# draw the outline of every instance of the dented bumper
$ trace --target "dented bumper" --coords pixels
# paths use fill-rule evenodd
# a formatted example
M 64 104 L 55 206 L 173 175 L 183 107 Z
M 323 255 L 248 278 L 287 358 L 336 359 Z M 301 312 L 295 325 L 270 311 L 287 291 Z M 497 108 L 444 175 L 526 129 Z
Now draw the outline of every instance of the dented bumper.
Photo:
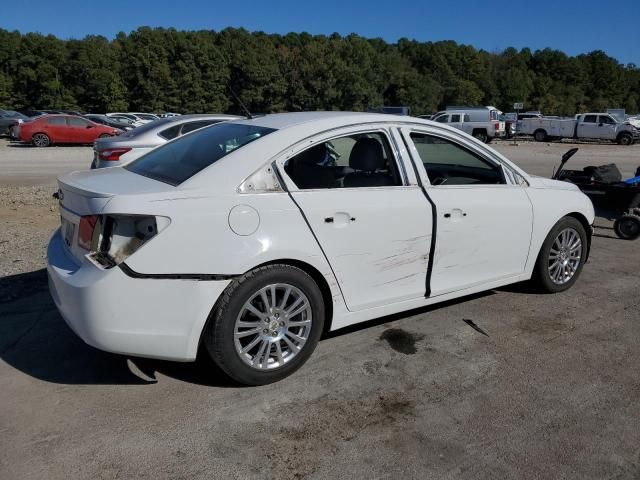
M 229 283 L 229 280 L 207 281 L 184 279 L 164 279 L 132 278 L 118 268 L 102 269 L 86 259 L 80 261 L 69 254 L 59 229 L 51 238 L 48 248 L 48 276 L 51 295 L 61 315 L 73 331 L 88 344 L 102 350 L 122 354 L 180 361 L 191 361 L 195 359 L 202 330 L 214 303 Z

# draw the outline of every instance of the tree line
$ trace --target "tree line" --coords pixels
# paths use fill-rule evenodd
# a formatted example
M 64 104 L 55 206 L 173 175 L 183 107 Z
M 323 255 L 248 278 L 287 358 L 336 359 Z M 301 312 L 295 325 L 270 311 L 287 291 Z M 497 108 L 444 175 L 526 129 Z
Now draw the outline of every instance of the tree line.
M 451 41 L 425 42 L 403 39 L 393 44 L 356 35 L 311 35 L 307 33 L 269 34 L 230 28 L 220 31 L 179 31 L 172 29 L 142 27 L 128 34 L 120 33 L 112 40 L 101 36 L 88 36 L 82 39 L 63 40 L 51 35 L 0 30 L 0 108 L 23 109 L 31 108 L 70 109 L 94 112 L 124 111 L 175 112 L 241 112 L 229 91 L 229 85 L 253 113 L 311 110 L 361 110 L 382 105 L 409 106 L 413 114 L 431 113 L 450 105 L 493 105 L 510 112 L 514 102 L 523 102 L 527 110 L 540 110 L 547 114 L 567 115 L 610 108 L 625 108 L 630 114 L 640 111 L 640 69 L 634 64 L 623 65 L 600 50 L 572 57 L 553 49 L 535 50 L 509 48 L 500 52 L 489 52 Z

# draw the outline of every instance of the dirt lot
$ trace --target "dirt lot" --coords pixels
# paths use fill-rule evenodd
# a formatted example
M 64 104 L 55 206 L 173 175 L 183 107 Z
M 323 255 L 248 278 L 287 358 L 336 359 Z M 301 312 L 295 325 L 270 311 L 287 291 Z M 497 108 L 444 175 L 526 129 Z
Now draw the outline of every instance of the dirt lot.
M 12 146 L 0 139 L 0 479 L 52 478 L 279 478 L 513 478 L 640 479 L 640 243 L 616 239 L 607 220 L 599 219 L 591 257 L 574 289 L 556 296 L 539 295 L 522 284 L 407 314 L 381 319 L 323 340 L 309 362 L 297 374 L 277 384 L 258 388 L 240 388 L 227 382 L 206 359 L 192 365 L 124 358 L 87 347 L 66 327 L 46 293 L 44 246 L 58 222 L 57 206 L 51 198 L 57 173 L 87 167 L 92 153 L 88 147 L 54 147 L 43 150 Z M 569 145 L 525 143 L 515 146 L 499 142 L 495 147 L 534 174 L 547 176 Z M 582 149 L 570 163 L 575 166 L 616 162 L 629 177 L 640 163 L 640 146 L 578 145 Z M 475 330 L 469 320 L 487 334 Z

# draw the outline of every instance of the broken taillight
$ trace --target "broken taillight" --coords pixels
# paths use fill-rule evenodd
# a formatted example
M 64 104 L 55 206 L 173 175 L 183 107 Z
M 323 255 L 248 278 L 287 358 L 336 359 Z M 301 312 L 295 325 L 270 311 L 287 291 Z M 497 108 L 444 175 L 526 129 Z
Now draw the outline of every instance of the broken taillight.
M 112 161 L 116 161 L 120 160 L 120 157 L 131 150 L 131 148 L 112 148 L 100 151 L 99 150 L 98 156 L 100 160 Z
M 91 251 L 90 257 L 104 268 L 110 268 L 119 264 L 135 252 L 158 233 L 168 226 L 170 222 L 169 218 L 143 215 L 104 215 L 97 218 L 92 227 L 89 219 L 93 217 L 82 217 L 78 241 L 79 245 Z M 82 227 L 84 218 L 87 219 L 85 228 L 90 249 L 81 244 Z M 90 227 L 92 234 L 88 235 Z
M 99 217 L 93 215 L 91 216 L 85 216 L 81 217 L 79 225 L 78 238 L 78 245 L 82 248 L 87 250 L 91 250 L 94 233 L 96 225 L 98 221 Z

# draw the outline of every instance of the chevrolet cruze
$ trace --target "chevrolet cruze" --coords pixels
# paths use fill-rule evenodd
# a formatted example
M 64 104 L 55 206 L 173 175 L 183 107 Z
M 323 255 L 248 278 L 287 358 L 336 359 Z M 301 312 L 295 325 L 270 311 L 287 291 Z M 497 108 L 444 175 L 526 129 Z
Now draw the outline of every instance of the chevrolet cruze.
M 298 369 L 310 357 L 322 333 L 375 318 L 534 278 L 541 289 L 556 293 L 572 287 L 588 257 L 594 213 L 591 201 L 572 184 L 531 176 L 483 143 L 449 126 L 415 118 L 363 113 L 316 112 L 271 115 L 216 124 L 175 139 L 123 167 L 71 173 L 59 178 L 61 225 L 49 242 L 48 271 L 51 295 L 66 322 L 87 343 L 109 352 L 191 362 L 202 344 L 222 370 L 241 383 L 256 385 L 277 381 Z

